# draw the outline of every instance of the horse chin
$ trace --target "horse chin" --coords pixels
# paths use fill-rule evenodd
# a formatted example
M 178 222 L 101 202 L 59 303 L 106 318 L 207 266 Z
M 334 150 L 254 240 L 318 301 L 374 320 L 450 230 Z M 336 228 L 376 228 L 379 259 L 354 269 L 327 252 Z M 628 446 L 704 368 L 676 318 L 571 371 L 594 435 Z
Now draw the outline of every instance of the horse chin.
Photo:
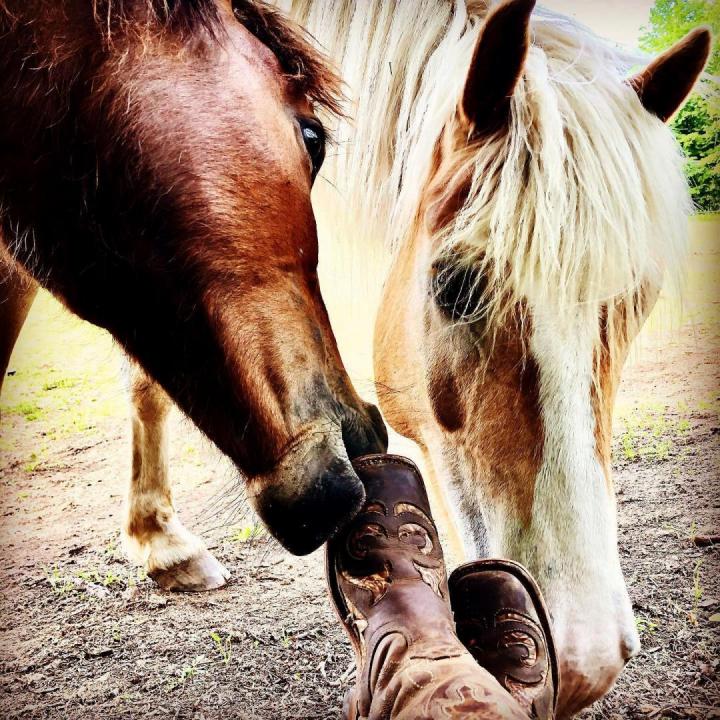
M 591 667 L 585 667 L 586 673 L 581 662 L 570 655 L 566 655 L 560 666 L 560 692 L 556 717 L 560 720 L 568 720 L 587 707 L 604 696 L 613 686 L 620 671 L 612 662 L 610 666 L 606 666 L 601 662 Z
M 248 494 L 255 509 L 272 534 L 287 550 L 296 555 L 305 555 L 315 550 L 359 511 L 365 499 L 365 490 L 353 469 L 344 447 L 340 427 L 329 430 L 318 426 L 303 434 L 303 439 L 293 444 L 272 471 L 249 481 Z
M 628 661 L 640 651 L 640 641 L 629 606 L 618 617 L 616 622 L 608 621 L 607 615 L 599 616 L 588 613 L 582 621 L 577 617 L 567 622 L 562 616 L 554 619 L 554 639 L 560 665 L 560 693 L 557 717 L 561 719 L 570 718 L 609 692 Z

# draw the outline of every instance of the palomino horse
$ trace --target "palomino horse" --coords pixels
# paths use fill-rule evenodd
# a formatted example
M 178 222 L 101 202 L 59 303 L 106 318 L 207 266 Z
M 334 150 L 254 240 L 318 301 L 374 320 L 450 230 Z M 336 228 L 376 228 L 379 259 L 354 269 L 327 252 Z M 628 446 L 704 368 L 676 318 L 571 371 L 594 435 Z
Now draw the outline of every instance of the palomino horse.
M 46 287 L 72 311 L 107 330 L 145 370 L 132 382 L 135 403 L 133 475 L 126 530 L 147 568 L 167 586 L 206 588 L 224 584 L 226 571 L 178 521 L 164 474 L 165 444 L 162 426 L 170 396 L 246 476 L 253 504 L 277 538 L 294 553 L 309 553 L 360 507 L 365 493 L 347 457 L 386 448 L 386 435 L 378 410 L 362 402 L 350 383 L 338 353 L 317 281 L 318 247 L 309 191 L 324 157 L 324 132 L 312 106 L 336 111 L 339 84 L 334 74 L 294 27 L 266 7 L 246 0 L 0 0 L 0 232 L 4 253 L 0 311 L 0 368 L 2 374 L 38 283 Z
M 375 375 L 382 409 L 394 429 L 419 444 L 435 485 L 446 495 L 461 533 L 466 558 L 505 557 L 525 563 L 538 579 L 550 607 L 562 666 L 560 717 L 569 716 L 606 692 L 640 643 L 619 562 L 610 451 L 612 406 L 627 348 L 654 303 L 664 275 L 675 276 L 682 267 L 689 202 L 680 153 L 665 122 L 682 103 L 704 66 L 709 50 L 709 32 L 697 30 L 628 81 L 629 68 L 639 60 L 614 49 L 568 18 L 535 9 L 533 0 L 512 0 L 496 5 L 470 0 L 327 1 L 293 0 L 287 9 L 329 52 L 350 87 L 354 125 L 337 128 L 338 147 L 345 150 L 328 176 L 339 189 L 316 203 L 321 231 L 345 239 L 355 226 L 372 222 L 366 234 L 356 238 L 365 253 L 375 238 L 385 238 L 394 250 L 375 329 Z M 346 214 L 342 231 L 333 224 L 344 201 Z

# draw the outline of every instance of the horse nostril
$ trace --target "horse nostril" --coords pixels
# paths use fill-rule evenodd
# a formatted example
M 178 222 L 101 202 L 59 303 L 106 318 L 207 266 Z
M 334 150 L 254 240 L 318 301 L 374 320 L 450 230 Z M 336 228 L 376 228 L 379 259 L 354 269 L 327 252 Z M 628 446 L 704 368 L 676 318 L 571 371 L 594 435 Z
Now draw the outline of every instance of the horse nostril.
M 337 457 L 332 458 L 323 465 L 316 460 L 303 467 L 292 462 L 290 467 L 286 468 L 289 478 L 281 471 L 273 484 L 267 484 L 253 498 L 255 509 L 278 541 L 293 554 L 304 555 L 315 550 L 358 512 L 365 499 L 364 487 L 346 460 Z
M 630 632 L 625 634 L 621 641 L 621 655 L 625 663 L 634 657 L 639 653 L 641 646 L 639 635 L 635 632 Z
M 388 434 L 380 412 L 375 406 L 368 403 L 364 405 L 364 413 L 347 408 L 342 421 L 342 437 L 349 458 L 353 459 L 362 455 L 386 452 L 388 444 Z
M 375 405 L 367 403 L 365 407 L 373 427 L 377 442 L 379 443 L 378 448 L 374 452 L 384 453 L 387 451 L 389 439 L 386 425 L 379 410 Z

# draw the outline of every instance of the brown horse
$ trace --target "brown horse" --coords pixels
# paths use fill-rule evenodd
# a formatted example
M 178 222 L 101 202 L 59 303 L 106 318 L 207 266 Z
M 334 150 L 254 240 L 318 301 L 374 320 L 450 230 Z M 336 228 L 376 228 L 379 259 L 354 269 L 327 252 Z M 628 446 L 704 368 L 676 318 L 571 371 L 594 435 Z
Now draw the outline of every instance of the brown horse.
M 386 432 L 376 409 L 362 402 L 352 387 L 339 356 L 317 281 L 318 246 L 309 193 L 324 157 L 324 131 L 313 106 L 336 111 L 339 81 L 295 27 L 260 3 L 235 0 L 0 0 L 0 228 L 4 274 L 0 288 L 0 369 L 3 373 L 38 282 L 81 317 L 106 329 L 145 370 L 133 380 L 135 445 L 132 492 L 126 529 L 151 572 L 162 574 L 166 585 L 206 589 L 224 583 L 225 571 L 177 520 L 166 479 L 155 471 L 164 464 L 163 416 L 170 397 L 233 461 L 247 479 L 250 499 L 274 535 L 293 553 L 306 553 L 316 548 L 359 508 L 365 494 L 348 457 L 386 448 Z
M 322 235 L 354 242 L 366 256 L 376 240 L 386 240 L 385 285 L 375 327 L 375 374 L 381 407 L 391 426 L 420 446 L 436 497 L 460 536 L 459 560 L 501 556 L 524 563 L 538 579 L 550 608 L 561 665 L 560 717 L 567 717 L 606 692 L 640 644 L 618 556 L 610 450 L 612 406 L 627 348 L 650 310 L 662 283 L 682 272 L 690 206 L 679 150 L 665 122 L 682 103 L 702 69 L 710 47 L 709 32 L 699 29 L 633 77 L 631 67 L 648 61 L 609 45 L 571 19 L 534 7 L 534 0 L 366 0 L 286 0 L 294 19 L 307 27 L 338 63 L 350 89 L 354 121 L 335 130 L 342 153 L 327 172 L 334 185 L 315 200 Z M 361 314 L 371 318 L 366 291 Z M 358 323 L 345 321 L 354 334 Z

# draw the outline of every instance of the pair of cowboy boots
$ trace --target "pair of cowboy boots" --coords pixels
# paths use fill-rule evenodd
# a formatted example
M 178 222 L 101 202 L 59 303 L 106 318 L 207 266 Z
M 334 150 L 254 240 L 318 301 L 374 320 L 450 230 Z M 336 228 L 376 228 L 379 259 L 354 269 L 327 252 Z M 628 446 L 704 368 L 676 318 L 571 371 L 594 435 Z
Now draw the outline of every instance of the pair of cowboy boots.
M 410 460 L 394 455 L 372 455 L 357 459 L 353 464 L 366 489 L 366 502 L 358 516 L 327 545 L 327 573 L 332 601 L 354 647 L 357 663 L 357 684 L 345 697 L 344 716 L 349 720 L 468 718 L 527 720 L 553 718 L 557 699 L 558 673 L 548 615 L 538 587 L 521 565 L 505 560 L 481 560 L 460 566 L 447 578 L 442 551 L 420 472 Z

